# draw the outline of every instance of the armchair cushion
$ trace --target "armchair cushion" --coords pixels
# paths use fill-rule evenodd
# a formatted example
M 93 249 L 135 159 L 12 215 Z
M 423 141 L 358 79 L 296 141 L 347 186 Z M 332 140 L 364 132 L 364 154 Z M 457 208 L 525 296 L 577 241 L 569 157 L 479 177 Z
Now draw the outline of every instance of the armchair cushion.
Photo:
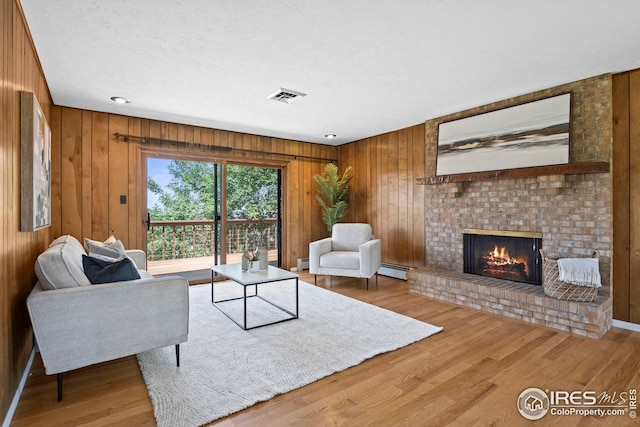
M 365 243 L 373 238 L 372 233 L 372 227 L 368 224 L 340 223 L 334 225 L 332 231 L 332 251 L 358 251 L 361 244 Z
M 320 256 L 320 267 L 344 269 L 349 269 L 360 270 L 360 256 L 359 252 L 347 251 L 333 251 Z

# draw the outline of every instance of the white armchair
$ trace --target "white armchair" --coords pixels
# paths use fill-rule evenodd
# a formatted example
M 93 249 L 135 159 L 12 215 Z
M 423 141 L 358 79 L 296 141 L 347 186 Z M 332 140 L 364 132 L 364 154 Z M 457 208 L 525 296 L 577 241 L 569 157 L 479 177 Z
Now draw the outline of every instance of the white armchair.
M 310 273 L 315 275 L 316 284 L 318 274 L 363 278 L 367 278 L 367 290 L 369 278 L 375 275 L 377 281 L 377 272 L 381 265 L 381 239 L 374 239 L 371 226 L 363 223 L 338 223 L 333 226 L 332 231 L 333 236 L 310 243 L 309 248 L 309 267 Z

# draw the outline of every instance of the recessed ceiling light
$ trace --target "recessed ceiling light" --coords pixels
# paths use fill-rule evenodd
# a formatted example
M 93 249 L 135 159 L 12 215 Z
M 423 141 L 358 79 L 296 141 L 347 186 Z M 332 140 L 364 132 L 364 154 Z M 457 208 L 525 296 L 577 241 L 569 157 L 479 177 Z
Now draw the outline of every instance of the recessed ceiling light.
M 111 97 L 110 99 L 115 102 L 121 104 L 131 103 L 132 102 L 128 99 L 123 97 L 113 96 L 115 97 Z
M 325 134 L 324 137 L 328 139 L 333 139 L 337 137 L 337 135 L 335 134 Z

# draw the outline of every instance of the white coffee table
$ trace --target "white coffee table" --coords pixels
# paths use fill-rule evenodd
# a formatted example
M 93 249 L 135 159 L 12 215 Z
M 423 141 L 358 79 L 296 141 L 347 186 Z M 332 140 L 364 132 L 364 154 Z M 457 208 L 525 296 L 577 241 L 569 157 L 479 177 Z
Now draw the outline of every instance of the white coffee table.
M 260 270 L 256 272 L 242 271 L 242 264 L 226 264 L 212 266 L 212 279 L 211 292 L 212 304 L 235 323 L 245 330 L 254 329 L 260 327 L 274 324 L 298 318 L 298 307 L 299 303 L 298 294 L 298 275 L 276 267 L 270 266 L 265 270 Z M 258 293 L 258 286 L 286 280 L 295 280 L 295 312 L 290 311 L 273 302 L 268 300 Z M 247 327 L 247 298 L 259 298 L 286 313 L 289 315 L 287 318 L 250 327 Z M 243 287 L 243 296 L 239 297 L 220 300 L 215 300 L 215 273 L 228 278 Z M 241 324 L 224 311 L 220 305 L 222 303 L 237 300 L 243 300 L 243 324 Z M 254 293 L 248 295 L 247 288 L 254 286 Z

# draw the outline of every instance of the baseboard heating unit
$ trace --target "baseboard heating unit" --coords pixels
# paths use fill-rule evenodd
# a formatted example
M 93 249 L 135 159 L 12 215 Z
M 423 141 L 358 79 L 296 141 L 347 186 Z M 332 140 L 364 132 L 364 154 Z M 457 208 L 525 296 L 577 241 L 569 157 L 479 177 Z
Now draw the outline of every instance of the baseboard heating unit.
M 309 269 L 309 258 L 299 258 L 297 261 L 297 269 L 298 271 L 307 270 Z
M 406 272 L 412 268 L 407 267 L 390 264 L 383 263 L 378 270 L 378 274 L 403 280 L 407 280 Z

